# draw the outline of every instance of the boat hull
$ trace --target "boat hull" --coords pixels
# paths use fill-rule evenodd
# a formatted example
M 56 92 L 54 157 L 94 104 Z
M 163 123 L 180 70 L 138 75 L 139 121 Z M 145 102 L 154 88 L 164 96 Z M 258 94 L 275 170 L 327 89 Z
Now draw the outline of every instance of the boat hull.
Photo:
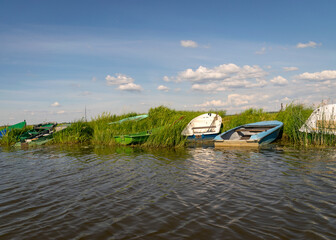
M 189 141 L 210 141 L 214 139 L 218 134 L 204 134 L 200 135 L 196 135 L 188 136 L 187 139 Z
M 149 134 L 147 135 L 135 136 L 130 135 L 126 135 L 116 136 L 114 138 L 116 143 L 123 145 L 127 145 L 140 144 L 146 142 L 149 136 Z

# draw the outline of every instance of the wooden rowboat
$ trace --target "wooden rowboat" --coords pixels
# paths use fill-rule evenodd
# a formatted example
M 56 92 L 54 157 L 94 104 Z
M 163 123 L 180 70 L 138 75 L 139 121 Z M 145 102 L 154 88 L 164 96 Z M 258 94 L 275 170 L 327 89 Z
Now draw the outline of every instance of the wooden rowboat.
M 277 121 L 262 121 L 264 122 L 259 122 L 247 124 L 231 129 L 215 137 L 214 140 L 215 147 L 258 147 L 258 146 L 270 143 L 282 137 L 283 122 Z

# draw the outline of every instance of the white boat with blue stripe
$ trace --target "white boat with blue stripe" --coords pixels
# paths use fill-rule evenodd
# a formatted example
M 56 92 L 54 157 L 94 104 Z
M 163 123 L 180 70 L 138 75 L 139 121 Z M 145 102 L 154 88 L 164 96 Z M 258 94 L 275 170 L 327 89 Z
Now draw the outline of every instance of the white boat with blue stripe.
M 181 133 L 183 136 L 187 136 L 188 141 L 189 140 L 213 140 L 213 138 L 219 134 L 222 122 L 222 117 L 215 113 L 207 113 L 199 116 L 191 120 Z

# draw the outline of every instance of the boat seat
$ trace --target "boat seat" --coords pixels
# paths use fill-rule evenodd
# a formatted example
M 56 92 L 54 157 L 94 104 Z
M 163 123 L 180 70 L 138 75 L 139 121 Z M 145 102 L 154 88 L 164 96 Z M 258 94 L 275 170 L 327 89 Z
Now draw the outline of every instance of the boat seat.
M 245 135 L 241 137 L 240 140 L 246 140 L 250 139 L 251 135 Z
M 261 128 L 257 129 L 258 128 L 255 129 L 251 128 L 253 129 L 249 129 L 241 128 L 242 129 L 237 129 L 236 132 L 248 131 L 251 132 L 262 132 L 268 130 L 268 129 Z
M 201 129 L 212 128 L 216 128 L 216 126 L 203 126 L 201 127 L 194 127 L 191 129 Z

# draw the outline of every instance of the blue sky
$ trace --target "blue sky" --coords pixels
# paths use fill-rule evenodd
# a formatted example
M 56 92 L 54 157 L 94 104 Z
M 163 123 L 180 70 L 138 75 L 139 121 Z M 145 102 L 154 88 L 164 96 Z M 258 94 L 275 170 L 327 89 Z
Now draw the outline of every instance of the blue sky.
M 279 110 L 281 103 L 287 104 L 293 101 L 309 105 L 318 104 L 323 100 L 334 103 L 336 95 L 336 60 L 335 1 L 270 1 L 225 1 L 146 1 L 142 0 L 104 1 L 12 1 L 0 2 L 0 84 L 0 125 L 14 123 L 25 119 L 31 124 L 46 121 L 74 121 L 83 118 L 85 107 L 89 119 L 105 112 L 116 114 L 131 112 L 145 113 L 149 108 L 163 105 L 179 110 L 226 110 L 230 113 L 237 113 L 251 107 L 272 111 Z

